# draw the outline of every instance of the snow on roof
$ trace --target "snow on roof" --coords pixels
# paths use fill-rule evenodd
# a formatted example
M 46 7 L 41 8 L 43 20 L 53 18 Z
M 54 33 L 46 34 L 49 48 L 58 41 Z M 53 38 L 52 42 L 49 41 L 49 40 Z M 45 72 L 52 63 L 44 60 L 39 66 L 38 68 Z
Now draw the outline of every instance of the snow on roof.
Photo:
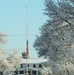
M 29 58 L 28 57 L 27 62 L 31 64 L 32 63 L 41 63 L 49 61 L 46 59 L 34 58 Z M 23 62 L 25 64 L 26 63 L 26 59 L 22 59 L 20 63 L 22 64 Z

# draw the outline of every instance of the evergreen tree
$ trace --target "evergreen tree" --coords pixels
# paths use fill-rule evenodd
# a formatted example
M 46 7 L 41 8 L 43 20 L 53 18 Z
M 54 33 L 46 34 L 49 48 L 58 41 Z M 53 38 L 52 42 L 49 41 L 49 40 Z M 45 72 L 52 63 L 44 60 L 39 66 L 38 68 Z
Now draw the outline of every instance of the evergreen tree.
M 22 58 L 25 59 L 26 59 L 26 53 L 24 51 L 22 54 Z
M 37 36 L 37 37 L 34 43 L 34 46 L 38 53 L 39 57 L 44 56 L 49 57 L 49 63 L 52 64 L 54 70 L 54 66 L 55 66 L 55 70 L 58 70 L 59 65 L 58 67 L 57 64 L 60 64 L 60 68 L 63 62 L 64 65 L 67 62 L 74 64 L 73 60 L 74 62 L 74 5 L 73 1 L 74 2 L 73 0 L 69 0 L 59 1 L 57 0 L 56 2 L 53 0 L 45 0 L 45 4 L 46 8 L 45 7 L 45 12 L 44 14 L 48 16 L 48 19 L 44 25 L 42 25 L 42 27 L 40 29 L 40 36 Z M 53 63 L 50 63 L 51 62 Z

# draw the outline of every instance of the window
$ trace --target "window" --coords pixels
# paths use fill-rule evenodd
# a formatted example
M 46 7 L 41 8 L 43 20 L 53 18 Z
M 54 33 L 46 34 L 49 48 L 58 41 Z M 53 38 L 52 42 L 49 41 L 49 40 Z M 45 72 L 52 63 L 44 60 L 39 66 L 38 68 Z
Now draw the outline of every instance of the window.
M 46 68 L 46 65 L 45 66 Z
M 0 71 L 0 75 L 3 75 L 2 71 L 1 73 Z
M 32 74 L 35 75 L 36 75 L 36 71 L 32 71 Z
M 23 64 L 19 65 L 22 67 L 20 68 L 23 68 Z
M 29 68 L 29 63 L 28 66 Z
M 18 71 L 14 71 L 16 75 L 18 74 Z
M 40 63 L 39 66 L 40 69 L 42 67 Z
M 38 74 L 39 75 L 41 75 L 39 71 Z
M 33 64 L 33 68 L 37 67 L 35 66 L 37 65 Z
M 24 71 L 19 71 L 20 74 L 24 74 Z
M 31 73 L 32 72 L 28 71 L 29 75 L 31 75 Z M 27 73 L 25 70 L 25 75 Z

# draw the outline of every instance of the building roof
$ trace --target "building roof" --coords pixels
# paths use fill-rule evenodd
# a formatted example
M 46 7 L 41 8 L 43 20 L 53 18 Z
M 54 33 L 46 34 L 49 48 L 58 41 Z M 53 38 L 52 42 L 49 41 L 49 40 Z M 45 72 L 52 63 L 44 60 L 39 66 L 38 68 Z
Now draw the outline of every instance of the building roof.
M 20 64 L 24 63 L 25 64 L 27 60 L 27 63 L 31 64 L 32 63 L 41 63 L 49 61 L 46 59 L 34 58 L 29 58 L 27 59 L 22 59 L 20 63 Z

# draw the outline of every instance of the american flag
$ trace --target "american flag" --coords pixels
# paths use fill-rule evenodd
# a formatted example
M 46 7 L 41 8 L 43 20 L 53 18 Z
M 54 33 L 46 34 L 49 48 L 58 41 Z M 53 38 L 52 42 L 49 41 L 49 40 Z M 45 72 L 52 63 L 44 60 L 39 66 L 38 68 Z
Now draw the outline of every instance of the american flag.
M 29 56 L 28 45 L 28 41 L 27 39 L 26 50 L 26 56 Z

